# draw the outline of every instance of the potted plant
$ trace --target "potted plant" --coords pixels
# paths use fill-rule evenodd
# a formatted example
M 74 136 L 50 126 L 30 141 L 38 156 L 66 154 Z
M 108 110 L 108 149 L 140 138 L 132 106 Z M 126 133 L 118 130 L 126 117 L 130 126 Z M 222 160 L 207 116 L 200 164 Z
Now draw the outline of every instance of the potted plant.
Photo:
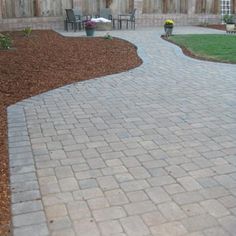
M 88 19 L 85 23 L 85 27 L 86 35 L 89 36 L 94 36 L 94 34 L 96 26 L 96 22 L 89 20 Z
M 166 19 L 168 20 L 165 20 L 164 25 L 164 29 L 167 36 L 172 35 L 174 25 L 174 21 L 170 19 Z
M 223 19 L 226 25 L 226 30 L 227 32 L 231 32 L 235 30 L 235 25 L 233 19 L 233 15 L 229 15 L 228 14 L 224 15 Z

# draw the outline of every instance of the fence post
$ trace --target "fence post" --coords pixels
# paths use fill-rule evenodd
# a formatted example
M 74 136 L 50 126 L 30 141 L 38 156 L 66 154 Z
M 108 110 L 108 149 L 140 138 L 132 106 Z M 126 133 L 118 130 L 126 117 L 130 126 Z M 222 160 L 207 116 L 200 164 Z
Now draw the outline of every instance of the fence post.
M 0 21 L 3 17 L 2 14 L 3 16 L 2 11 L 2 0 L 0 0 Z
M 196 0 L 189 0 L 188 3 L 188 12 L 187 10 L 188 15 L 192 15 L 195 14 L 196 2 Z

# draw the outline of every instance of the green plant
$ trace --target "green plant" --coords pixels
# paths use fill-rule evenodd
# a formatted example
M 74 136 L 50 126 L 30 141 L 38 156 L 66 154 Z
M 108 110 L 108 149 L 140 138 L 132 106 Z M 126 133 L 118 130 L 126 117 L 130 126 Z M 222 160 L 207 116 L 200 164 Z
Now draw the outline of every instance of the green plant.
M 29 37 L 30 36 L 32 32 L 32 28 L 28 27 L 24 28 L 22 32 L 23 32 L 24 36 Z
M 103 37 L 108 40 L 112 40 L 114 38 L 108 33 Z
M 4 36 L 0 36 L 0 48 L 3 49 L 10 49 L 10 48 L 12 44 L 12 40 L 9 35 L 2 35 Z
M 229 15 L 227 14 L 223 16 L 223 19 L 226 24 L 234 24 L 233 17 L 233 15 Z
M 191 34 L 187 35 L 176 35 L 169 37 L 169 40 L 174 42 L 180 46 L 184 48 L 187 48 L 190 52 L 196 56 L 207 59 L 212 60 L 224 62 L 236 63 L 236 50 L 236 39 L 235 35 L 231 35 L 209 34 L 201 34 L 193 35 L 195 34 Z

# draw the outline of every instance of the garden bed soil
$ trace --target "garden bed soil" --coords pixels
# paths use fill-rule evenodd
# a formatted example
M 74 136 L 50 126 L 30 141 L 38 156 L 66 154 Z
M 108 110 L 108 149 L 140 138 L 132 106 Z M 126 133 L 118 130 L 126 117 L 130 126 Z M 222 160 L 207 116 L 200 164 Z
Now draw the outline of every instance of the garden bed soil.
M 210 28 L 219 30 L 226 31 L 226 27 L 225 24 L 210 24 L 212 25 L 200 26 L 203 27 Z
M 8 32 L 14 41 L 13 46 L 16 50 L 0 50 L 0 158 L 0 228 L 0 236 L 9 235 L 10 229 L 10 198 L 9 175 L 7 135 L 7 115 L 6 110 L 8 106 L 24 99 L 61 86 L 72 83 L 93 78 L 121 72 L 137 67 L 142 63 L 136 52 L 136 47 L 130 43 L 116 38 L 109 40 L 102 38 L 88 38 L 84 37 L 76 38 L 66 38 L 52 31 L 33 31 L 32 35 L 28 38 L 23 36 L 21 32 Z

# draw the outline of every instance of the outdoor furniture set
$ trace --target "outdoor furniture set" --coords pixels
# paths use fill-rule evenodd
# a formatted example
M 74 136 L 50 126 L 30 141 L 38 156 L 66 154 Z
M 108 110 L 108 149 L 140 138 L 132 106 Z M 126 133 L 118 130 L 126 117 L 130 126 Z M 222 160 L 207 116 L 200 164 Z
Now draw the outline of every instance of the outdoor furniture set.
M 136 9 L 134 9 L 128 14 L 119 14 L 117 18 L 113 18 L 110 8 L 104 8 L 100 10 L 100 14 L 93 17 L 90 15 L 83 16 L 81 11 L 78 9 L 66 9 L 66 18 L 64 21 L 64 27 L 67 32 L 69 29 L 69 25 L 75 31 L 85 29 L 85 26 L 86 22 L 90 20 L 96 22 L 96 30 L 103 30 L 122 29 L 123 21 L 126 25 L 126 29 L 130 28 L 135 30 L 135 15 Z
M 118 18 L 114 18 L 113 21 L 113 28 L 117 28 L 116 27 L 119 29 L 122 29 L 122 25 L 124 21 L 126 24 L 126 29 L 128 29 L 130 24 L 131 29 L 134 29 L 135 31 L 135 15 L 136 9 L 134 9 L 128 14 L 120 14 L 119 13 Z

